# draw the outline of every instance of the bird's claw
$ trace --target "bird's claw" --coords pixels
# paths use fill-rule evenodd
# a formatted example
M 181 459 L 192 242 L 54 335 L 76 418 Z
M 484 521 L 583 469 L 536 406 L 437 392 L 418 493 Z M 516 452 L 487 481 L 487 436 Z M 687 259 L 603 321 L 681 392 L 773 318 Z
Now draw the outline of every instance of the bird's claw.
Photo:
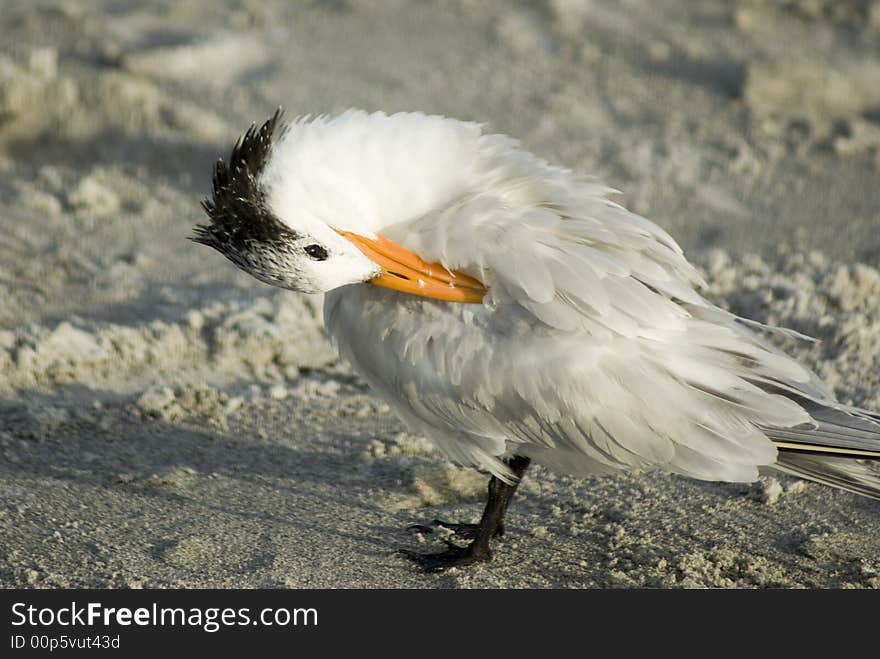
M 477 538 L 480 532 L 480 525 L 472 523 L 453 523 L 439 519 L 435 519 L 429 524 L 416 524 L 408 526 L 407 530 L 413 531 L 424 534 L 432 534 L 442 529 L 450 532 L 458 538 L 464 540 L 473 540 Z M 501 537 L 504 532 L 503 526 L 499 525 L 498 529 L 494 532 L 493 537 Z

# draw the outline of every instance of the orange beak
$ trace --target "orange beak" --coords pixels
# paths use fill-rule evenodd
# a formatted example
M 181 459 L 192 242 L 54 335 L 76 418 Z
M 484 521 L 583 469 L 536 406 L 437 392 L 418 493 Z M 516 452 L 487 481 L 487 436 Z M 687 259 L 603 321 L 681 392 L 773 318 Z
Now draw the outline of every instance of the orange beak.
M 480 281 L 459 272 L 451 271 L 436 263 L 432 264 L 427 263 L 419 257 L 380 235 L 374 240 L 351 232 L 338 230 L 337 232 L 355 245 L 368 258 L 381 267 L 381 274 L 369 282 L 372 284 L 415 295 L 446 301 L 469 303 L 481 303 L 488 290 Z

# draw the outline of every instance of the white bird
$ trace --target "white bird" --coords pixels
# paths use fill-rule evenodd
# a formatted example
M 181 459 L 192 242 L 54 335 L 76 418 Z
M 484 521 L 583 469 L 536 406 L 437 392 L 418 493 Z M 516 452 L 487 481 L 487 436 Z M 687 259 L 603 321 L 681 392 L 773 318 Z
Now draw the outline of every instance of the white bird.
M 431 555 L 408 553 L 430 571 L 490 559 L 490 538 L 503 532 L 502 519 L 517 484 L 532 460 L 564 473 L 579 475 L 658 468 L 699 479 L 738 482 L 756 481 L 759 468 L 769 467 L 870 496 L 880 496 L 880 474 L 871 461 L 880 457 L 880 414 L 841 405 L 813 372 L 766 341 L 758 332 L 769 329 L 720 309 L 698 293 L 703 281 L 675 241 L 657 225 L 608 199 L 611 190 L 595 180 L 546 163 L 504 135 L 484 134 L 478 124 L 418 113 L 383 114 L 351 110 L 335 117 L 302 118 L 285 125 L 279 112 L 260 127 L 252 126 L 234 146 L 229 163 L 216 163 L 212 197 L 202 204 L 211 222 L 196 227 L 194 240 L 213 247 L 262 282 L 308 293 L 325 293 L 324 325 L 341 353 L 414 432 L 428 436 L 449 458 L 491 472 L 488 501 L 480 525 L 446 525 L 473 542 Z

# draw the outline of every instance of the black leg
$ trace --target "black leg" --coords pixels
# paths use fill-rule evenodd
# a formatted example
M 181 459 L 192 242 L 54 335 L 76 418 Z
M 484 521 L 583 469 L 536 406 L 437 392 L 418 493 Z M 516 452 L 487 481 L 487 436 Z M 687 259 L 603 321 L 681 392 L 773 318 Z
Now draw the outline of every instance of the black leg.
M 441 571 L 451 567 L 467 565 L 472 563 L 491 560 L 490 540 L 494 537 L 503 535 L 504 529 L 503 520 L 509 504 L 523 475 L 530 464 L 530 459 L 520 456 L 514 456 L 505 462 L 518 479 L 512 484 L 508 484 L 493 475 L 489 481 L 487 502 L 480 523 L 476 525 L 450 525 L 435 519 L 435 526 L 444 526 L 455 531 L 459 529 L 474 539 L 466 546 L 462 547 L 447 541 L 448 550 L 435 554 L 425 554 L 401 549 L 403 554 L 423 567 L 426 571 L 433 572 Z

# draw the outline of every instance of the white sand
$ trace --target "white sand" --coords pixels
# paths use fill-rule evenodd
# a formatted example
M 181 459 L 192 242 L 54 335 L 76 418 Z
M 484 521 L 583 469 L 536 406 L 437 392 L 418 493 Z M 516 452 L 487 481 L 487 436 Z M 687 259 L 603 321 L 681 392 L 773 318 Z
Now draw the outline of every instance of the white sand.
M 243 129 L 283 104 L 291 115 L 338 111 L 351 106 L 388 110 L 421 109 L 484 122 L 549 159 L 599 176 L 624 192 L 621 201 L 671 230 L 710 279 L 709 295 L 740 314 L 816 336 L 820 344 L 782 343 L 826 377 L 842 401 L 880 408 L 880 2 L 791 1 L 776 9 L 761 1 L 665 2 L 661 13 L 642 2 L 555 0 L 540 4 L 457 2 L 434 5 L 346 1 L 293 7 L 284 2 L 215 3 L 205 0 L 175 7 L 127 7 L 108 2 L 7 2 L 0 21 L 0 586 L 581 587 L 585 586 L 880 587 L 880 503 L 781 477 L 750 486 L 703 483 L 657 473 L 577 481 L 536 468 L 523 483 L 493 563 L 439 576 L 421 574 L 394 550 L 439 547 L 437 539 L 406 532 L 405 525 L 433 520 L 472 521 L 479 515 L 485 477 L 441 460 L 422 438 L 412 436 L 334 353 L 320 329 L 320 300 L 265 287 L 185 238 L 200 216 L 213 162 Z

